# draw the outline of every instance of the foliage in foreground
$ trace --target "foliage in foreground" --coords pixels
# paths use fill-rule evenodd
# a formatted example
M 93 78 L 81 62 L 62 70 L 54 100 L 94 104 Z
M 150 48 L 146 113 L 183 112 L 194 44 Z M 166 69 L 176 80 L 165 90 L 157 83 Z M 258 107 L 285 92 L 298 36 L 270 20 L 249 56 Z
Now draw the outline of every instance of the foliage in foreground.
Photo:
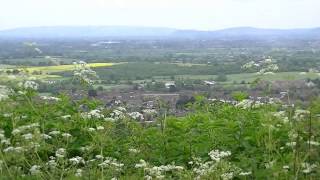
M 299 110 L 290 106 L 286 107 L 279 104 L 268 104 L 257 106 L 253 103 L 249 106 L 235 106 L 217 101 L 213 102 L 200 98 L 189 107 L 195 112 L 182 118 L 161 116 L 156 122 L 142 123 L 137 121 L 139 114 L 126 112 L 125 108 L 106 109 L 99 102 L 92 100 L 71 101 L 67 96 L 53 97 L 40 97 L 33 91 L 35 84 L 28 83 L 25 90 L 17 90 L 7 99 L 0 102 L 0 137 L 1 141 L 0 152 L 0 176 L 4 179 L 133 179 L 264 179 L 315 179 L 320 176 L 319 165 L 319 143 L 315 140 L 319 138 L 320 123 L 317 115 L 320 111 L 320 106 L 316 103 L 312 104 L 309 110 Z

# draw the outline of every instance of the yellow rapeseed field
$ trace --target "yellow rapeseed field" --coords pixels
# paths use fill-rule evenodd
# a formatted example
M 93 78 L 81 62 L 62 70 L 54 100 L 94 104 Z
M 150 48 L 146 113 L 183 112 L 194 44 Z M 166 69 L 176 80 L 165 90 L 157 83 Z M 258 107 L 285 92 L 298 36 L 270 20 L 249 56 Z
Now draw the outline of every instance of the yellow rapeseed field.
M 30 67 L 23 68 L 26 70 L 30 72 L 36 71 L 51 72 L 71 71 L 74 70 L 75 66 L 71 64 L 72 65 L 66 65 L 48 66 Z M 92 68 L 103 67 L 107 67 L 115 65 L 115 63 L 88 63 L 88 66 Z

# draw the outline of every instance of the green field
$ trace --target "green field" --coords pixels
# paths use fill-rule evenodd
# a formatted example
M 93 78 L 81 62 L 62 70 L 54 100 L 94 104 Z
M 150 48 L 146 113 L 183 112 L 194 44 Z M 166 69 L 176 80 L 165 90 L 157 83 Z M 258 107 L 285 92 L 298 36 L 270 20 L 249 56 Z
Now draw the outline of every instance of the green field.
M 311 73 L 301 74 L 301 72 L 282 72 L 278 73 L 265 75 L 259 75 L 255 73 L 249 73 L 233 74 L 227 75 L 228 81 L 227 79 L 227 83 L 231 83 L 235 81 L 238 82 L 244 81 L 249 82 L 251 82 L 258 78 L 265 80 L 275 81 L 280 80 L 294 80 L 311 79 L 315 79 L 320 77 L 320 73 Z M 178 75 L 180 76 L 175 76 L 175 78 L 180 79 L 189 79 L 198 80 L 196 79 L 203 80 L 208 80 L 217 78 L 217 75 Z M 163 77 L 156 77 L 159 78 L 165 78 Z

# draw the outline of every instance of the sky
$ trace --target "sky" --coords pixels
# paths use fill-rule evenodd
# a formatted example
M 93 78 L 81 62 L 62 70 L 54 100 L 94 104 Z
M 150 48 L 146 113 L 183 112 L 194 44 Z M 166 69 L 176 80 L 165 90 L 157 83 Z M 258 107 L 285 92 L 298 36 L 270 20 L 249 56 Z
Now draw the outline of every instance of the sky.
M 93 25 L 97 26 L 112 25 L 139 26 L 168 27 L 182 29 L 215 30 L 232 27 L 247 26 L 263 28 L 279 28 L 283 29 L 296 28 L 320 27 L 320 0 L 0 0 L 0 29 L 7 29 L 19 27 L 50 26 L 70 26 Z

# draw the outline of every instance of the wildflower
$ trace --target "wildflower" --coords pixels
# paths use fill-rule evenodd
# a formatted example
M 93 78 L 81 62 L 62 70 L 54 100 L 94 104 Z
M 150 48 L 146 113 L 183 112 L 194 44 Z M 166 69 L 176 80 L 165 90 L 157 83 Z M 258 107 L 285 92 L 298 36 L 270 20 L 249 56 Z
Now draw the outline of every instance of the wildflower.
M 116 120 L 123 119 L 124 117 L 124 115 L 125 109 L 120 107 L 117 109 L 113 110 L 110 114 L 112 118 Z
M 96 155 L 95 158 L 99 160 L 105 158 L 101 155 Z
M 7 118 L 12 116 L 14 114 L 10 113 L 6 113 L 2 115 L 4 116 L 3 117 Z
M 17 135 L 17 134 L 21 133 L 21 130 L 19 129 L 13 129 L 13 131 L 11 132 L 13 135 Z
M 266 163 L 265 162 L 265 166 L 267 169 L 272 168 L 275 162 L 276 161 L 271 161 Z
M 30 144 L 30 148 L 35 149 L 39 148 L 40 146 L 40 144 L 39 143 L 31 142 Z
M 135 168 L 143 168 L 147 167 L 147 164 L 144 160 L 140 159 L 139 163 L 135 164 Z
M 50 139 L 53 138 L 49 135 L 45 134 L 41 134 L 41 137 L 45 139 Z
M 8 99 L 9 96 L 8 96 L 11 90 L 5 86 L 0 86 L 0 101 L 7 99 Z
M 126 112 L 126 108 L 122 107 L 118 107 L 117 110 L 122 112 Z
M 58 135 L 62 133 L 59 131 L 55 131 L 57 130 L 49 132 L 49 135 Z
M 83 170 L 81 169 L 77 169 L 75 175 L 77 177 L 81 177 L 82 175 Z
M 71 115 L 65 115 L 60 117 L 63 119 L 66 120 L 71 118 Z
M 311 145 L 318 146 L 320 145 L 320 143 L 315 141 L 307 141 L 307 143 Z
M 61 158 L 65 157 L 66 154 L 66 150 L 63 148 L 59 148 L 55 153 L 56 157 Z
M 308 163 L 302 163 L 302 168 L 304 168 L 302 171 L 303 173 L 308 174 L 312 172 L 316 167 L 317 169 L 317 165 L 315 164 L 311 164 L 311 165 Z
M 233 179 L 234 175 L 233 172 L 227 172 L 229 173 L 225 173 L 220 176 L 222 179 L 223 180 L 228 180 Z
M 31 175 L 36 175 L 41 173 L 40 169 L 41 167 L 37 165 L 33 165 L 30 169 L 31 170 L 29 170 Z
M 241 176 L 248 176 L 252 174 L 252 172 L 250 171 L 248 172 L 242 172 L 238 174 Z
M 95 129 L 100 130 L 104 130 L 104 127 L 103 126 L 99 126 Z
M 40 96 L 40 98 L 44 100 L 55 101 L 60 101 L 60 99 L 56 97 L 46 96 Z
M 78 156 L 74 157 L 69 159 L 69 160 L 73 165 L 84 164 L 85 164 L 85 160 L 81 157 Z
M 229 151 L 225 151 L 213 150 L 208 153 L 208 154 L 211 158 L 213 160 L 218 162 L 218 160 L 219 162 L 221 158 L 227 157 L 231 155 L 231 152 Z
M 53 169 L 56 168 L 58 164 L 55 159 L 56 158 L 52 156 L 48 157 L 51 159 L 45 164 L 48 166 L 50 166 L 48 167 Z
M 137 149 L 131 148 L 130 147 L 129 152 L 133 153 L 137 153 L 141 152 Z
M 14 136 L 15 135 L 22 133 L 24 131 L 39 127 L 39 124 L 37 123 L 32 123 L 32 124 L 21 126 L 15 129 L 11 132 Z
M 39 86 L 36 82 L 32 81 L 27 81 L 23 84 L 23 88 L 27 89 L 36 90 L 37 90 Z
M 1 144 L 8 145 L 10 145 L 11 144 L 9 140 L 7 139 L 2 139 L 1 142 Z
M 72 135 L 68 133 L 62 133 L 62 136 L 66 138 L 72 137 Z
M 14 147 L 10 146 L 6 148 L 2 151 L 5 152 L 9 152 L 14 151 Z
M 285 144 L 287 145 L 286 146 L 292 147 L 296 146 L 296 142 L 289 142 Z
M 73 73 L 74 78 L 77 79 L 82 83 L 86 84 L 91 85 L 95 82 L 92 80 L 98 78 L 98 77 L 95 71 L 91 70 L 91 69 L 87 64 L 86 62 L 82 61 L 78 62 L 80 63 L 74 62 L 73 64 L 75 65 L 75 69 Z
M 22 135 L 22 136 L 25 140 L 29 140 L 33 138 L 33 135 L 30 133 L 26 134 Z
M 98 164 L 98 166 L 103 168 L 112 166 L 114 168 L 118 171 L 122 170 L 120 169 L 125 165 L 119 162 L 115 159 L 110 157 L 106 157 L 105 160 L 106 161 L 101 162 L 103 163 Z
M 142 114 L 138 112 L 131 112 L 133 113 L 129 113 L 128 115 L 135 120 L 143 120 L 144 119 L 143 114 Z
M 88 151 L 92 148 L 90 146 L 86 146 L 84 147 L 80 147 L 80 151 L 84 152 L 87 151 Z
M 255 101 L 248 99 L 244 99 L 246 100 L 243 100 L 234 106 L 238 107 L 242 107 L 240 108 L 247 109 L 253 107 L 257 108 L 258 107 L 264 104 L 259 101 Z
M 83 113 L 81 114 L 82 118 L 87 119 L 92 119 L 97 118 L 95 119 L 100 119 L 104 118 L 104 116 L 101 112 L 100 110 L 96 109 L 95 110 L 91 110 L 90 112 Z
M 142 112 L 145 114 L 157 114 L 157 111 L 153 109 L 144 109 Z
M 283 169 L 287 171 L 290 167 L 288 165 L 284 165 L 286 166 L 283 166 Z
M 305 118 L 307 114 L 308 116 L 310 113 L 310 111 L 298 109 L 294 111 L 296 112 L 295 113 L 293 117 L 293 118 L 297 120 L 301 120 Z
M 257 64 L 253 61 L 251 61 L 245 64 L 240 68 L 245 69 L 249 69 L 255 66 L 258 66 L 258 64 Z
M 311 81 L 310 81 L 306 83 L 306 86 L 310 88 L 313 87 L 315 87 L 317 85 Z

